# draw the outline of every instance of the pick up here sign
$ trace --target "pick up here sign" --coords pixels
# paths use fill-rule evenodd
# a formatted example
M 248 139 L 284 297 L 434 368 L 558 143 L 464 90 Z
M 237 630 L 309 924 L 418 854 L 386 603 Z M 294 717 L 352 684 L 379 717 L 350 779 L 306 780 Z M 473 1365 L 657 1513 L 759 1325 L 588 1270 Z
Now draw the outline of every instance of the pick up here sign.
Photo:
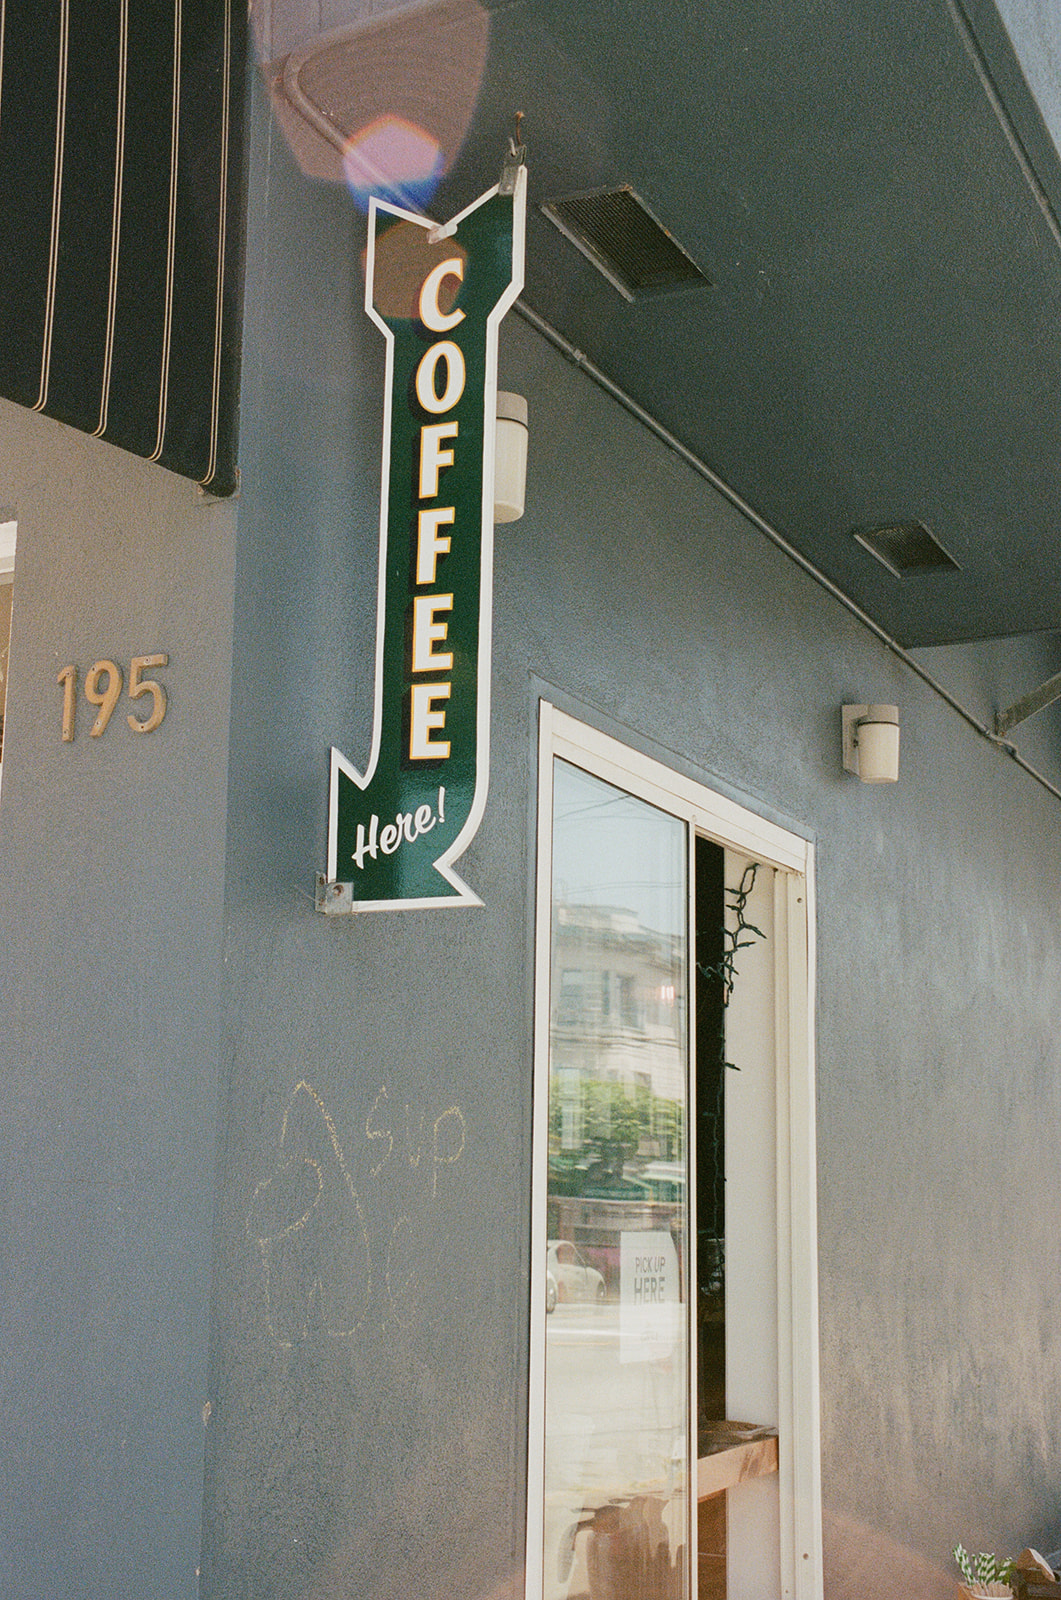
M 481 823 L 488 785 L 491 645 L 493 502 L 497 340 L 499 323 L 523 285 L 526 173 L 519 165 L 509 183 L 493 188 L 444 227 L 375 198 L 370 205 L 365 309 L 387 342 L 373 730 L 368 762 L 362 774 L 338 748 L 331 751 L 327 878 L 318 882 L 318 907 L 327 913 L 482 903 L 452 868 Z

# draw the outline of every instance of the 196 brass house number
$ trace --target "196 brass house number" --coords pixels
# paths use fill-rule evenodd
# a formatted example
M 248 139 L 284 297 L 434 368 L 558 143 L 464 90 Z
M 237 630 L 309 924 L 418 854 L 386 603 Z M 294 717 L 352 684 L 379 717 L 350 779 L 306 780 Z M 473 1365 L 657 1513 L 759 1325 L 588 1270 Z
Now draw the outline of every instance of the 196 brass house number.
M 167 704 L 166 692 L 162 684 L 144 673 L 168 666 L 168 654 L 156 653 L 131 658 L 126 695 L 132 701 L 150 699 L 150 710 L 146 704 L 141 709 L 149 712 L 146 717 L 129 713 L 125 719 L 133 733 L 144 734 L 156 730 L 166 716 Z M 90 737 L 100 737 L 107 727 L 123 689 L 123 670 L 114 660 L 105 659 L 95 662 L 85 675 L 83 690 L 86 701 L 98 711 L 90 731 Z M 75 739 L 78 667 L 72 663 L 58 672 L 57 683 L 63 687 L 62 742 L 71 742 Z

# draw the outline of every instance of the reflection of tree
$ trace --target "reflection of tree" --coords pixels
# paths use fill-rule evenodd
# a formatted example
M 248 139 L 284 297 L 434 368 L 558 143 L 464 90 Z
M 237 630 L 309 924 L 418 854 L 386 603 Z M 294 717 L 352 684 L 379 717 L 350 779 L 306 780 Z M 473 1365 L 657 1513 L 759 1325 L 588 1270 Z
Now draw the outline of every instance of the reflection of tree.
M 636 1102 L 625 1093 L 623 1086 L 615 1083 L 585 1080 L 583 1084 L 582 1111 L 584 1134 L 583 1145 L 620 1149 L 624 1155 L 635 1153 L 640 1141 L 643 1125 Z
M 683 1139 L 683 1108 L 678 1101 L 657 1095 L 645 1085 L 635 1085 L 632 1095 L 623 1083 L 564 1072 L 563 1080 L 554 1073 L 550 1089 L 550 1189 L 557 1193 L 580 1194 L 593 1187 L 623 1182 L 626 1166 L 637 1157 L 680 1159 Z

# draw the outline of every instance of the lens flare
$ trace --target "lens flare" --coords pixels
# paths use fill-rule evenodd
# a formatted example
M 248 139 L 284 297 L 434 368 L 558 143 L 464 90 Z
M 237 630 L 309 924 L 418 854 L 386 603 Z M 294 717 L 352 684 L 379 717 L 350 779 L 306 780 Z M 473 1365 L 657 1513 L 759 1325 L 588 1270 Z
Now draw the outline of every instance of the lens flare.
M 422 212 L 431 200 L 444 172 L 444 155 L 437 141 L 421 128 L 396 115 L 384 115 L 360 130 L 345 142 L 343 153 L 343 166 L 345 181 L 359 209 L 366 212 L 372 195 L 413 212 Z

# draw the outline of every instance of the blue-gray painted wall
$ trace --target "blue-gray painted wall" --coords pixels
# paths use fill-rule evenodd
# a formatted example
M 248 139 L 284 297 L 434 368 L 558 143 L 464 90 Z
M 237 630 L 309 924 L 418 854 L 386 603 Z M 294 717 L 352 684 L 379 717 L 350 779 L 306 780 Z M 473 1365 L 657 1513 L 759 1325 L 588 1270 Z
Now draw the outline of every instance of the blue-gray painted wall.
M 205 500 L 184 480 L 5 402 L 0 408 L 0 501 L 17 512 L 18 531 L 0 827 L 0 1590 L 6 1600 L 197 1595 L 215 1169 L 228 709 L 235 515 L 232 507 Z M 146 702 L 121 700 L 101 737 L 89 735 L 95 712 L 80 695 L 74 741 L 63 743 L 61 668 L 113 658 L 127 676 L 132 655 L 166 652 L 167 717 L 152 734 L 134 734 L 125 717 L 146 717 Z
M 1061 1184 L 1050 1133 L 1058 1112 L 1061 808 L 709 488 L 514 316 L 503 327 L 500 383 L 528 396 L 532 437 L 526 517 L 497 531 L 491 801 L 463 869 L 486 903 L 481 910 L 324 919 L 310 909 L 311 874 L 324 860 L 327 744 L 363 761 L 369 742 L 368 702 L 379 474 L 380 340 L 359 309 L 363 225 L 342 194 L 304 183 L 274 135 L 251 258 L 249 351 L 234 655 L 249 666 L 233 720 L 227 929 L 228 1111 L 220 1192 L 205 1573 L 210 1596 L 494 1595 L 517 1583 L 522 1543 L 528 1278 L 534 723 L 539 694 L 816 838 L 819 866 L 819 1108 L 823 1461 L 829 1596 L 950 1593 L 950 1545 L 1051 1542 L 1061 1523 L 1052 1423 L 1060 1399 L 1051 1306 L 1061 1256 L 1053 1220 Z M 902 778 L 895 788 L 864 788 L 839 769 L 839 706 L 846 700 L 894 700 L 902 714 Z M 309 1159 L 349 1181 L 362 1210 L 306 1246 L 298 1268 L 254 1239 L 298 1215 L 295 1163 Z M 458 1107 L 466 1140 L 458 1161 L 425 1171 L 435 1125 Z M 337 1304 L 331 1288 L 352 1263 L 370 1264 L 356 1303 Z M 1006 664 L 1034 681 L 1040 646 Z M 1031 1149 L 1039 1154 L 1029 1191 L 1018 1176 Z
M 818 1108 L 823 1466 L 828 1600 L 950 1595 L 950 1545 L 1061 1544 L 1055 1423 L 1061 1404 L 1055 1309 L 1058 1274 L 1061 805 L 988 743 L 720 497 L 514 316 L 502 328 L 501 384 L 527 395 L 532 422 L 527 515 L 497 532 L 491 792 L 483 824 L 462 866 L 483 908 L 328 919 L 313 910 L 313 874 L 324 864 L 327 746 L 367 752 L 378 508 L 381 349 L 360 309 L 363 224 L 338 191 L 303 180 L 259 105 L 252 132 L 241 500 L 235 508 L 198 503 L 189 487 L 38 418 L 4 409 L 2 502 L 19 506 L 20 544 L 0 838 L 3 1198 L 3 1536 L 0 1593 L 12 1600 L 106 1600 L 194 1594 L 202 1506 L 202 1592 L 212 1600 L 497 1600 L 519 1590 L 526 1430 L 534 731 L 539 694 L 816 839 L 818 862 Z M 59 743 L 60 666 L 168 648 L 171 709 L 158 734 Z M 865 788 L 839 770 L 839 705 L 894 700 L 902 718 L 902 774 L 895 787 Z M 315 1169 L 328 1204 L 306 1207 Z

